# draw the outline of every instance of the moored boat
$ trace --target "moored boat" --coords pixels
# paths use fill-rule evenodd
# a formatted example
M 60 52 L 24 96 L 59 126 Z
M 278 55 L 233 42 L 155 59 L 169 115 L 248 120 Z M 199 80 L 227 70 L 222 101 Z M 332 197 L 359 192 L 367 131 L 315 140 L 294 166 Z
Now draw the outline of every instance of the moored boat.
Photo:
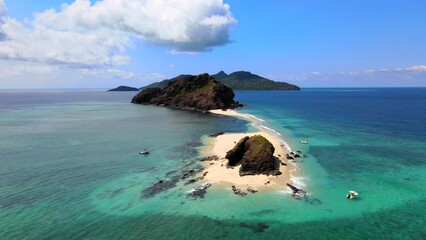
M 146 149 L 142 151 L 141 150 L 140 155 L 144 155 L 149 154 L 149 150 L 147 149 Z

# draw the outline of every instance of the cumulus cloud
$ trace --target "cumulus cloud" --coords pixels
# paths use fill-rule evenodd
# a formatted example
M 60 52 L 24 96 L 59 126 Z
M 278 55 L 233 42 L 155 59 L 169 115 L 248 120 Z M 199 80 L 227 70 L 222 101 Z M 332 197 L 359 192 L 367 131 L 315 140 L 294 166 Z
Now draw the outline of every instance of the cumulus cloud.
M 85 68 L 126 64 L 130 60 L 126 52 L 127 48 L 141 41 L 170 47 L 172 53 L 190 53 L 208 51 L 214 47 L 230 43 L 229 34 L 230 28 L 236 21 L 232 15 L 229 5 L 223 3 L 223 0 L 105 0 L 92 3 L 88 0 L 77 0 L 70 4 L 63 4 L 60 10 L 51 9 L 35 14 L 34 19 L 28 24 L 24 24 L 12 18 L 6 17 L 6 7 L 3 0 L 0 0 L 0 58 L 27 61 L 41 62 L 51 64 L 59 64 Z
M 411 71 L 426 71 L 426 65 L 415 65 L 417 66 L 412 66 L 404 69 L 402 70 Z
M 7 13 L 7 9 L 5 5 L 3 0 L 0 0 L 0 26 L 4 23 L 4 19 L 5 19 Z M 1 28 L 0 29 L 0 41 L 4 40 L 6 37 L 6 36 L 3 32 Z
M 7 19 L 1 27 L 7 38 L 0 43 L 0 58 L 8 60 L 18 60 L 51 64 L 67 65 L 73 67 L 96 67 L 106 65 L 120 65 L 128 63 L 129 57 L 124 54 L 124 47 L 129 44 L 129 40 L 123 36 L 113 34 L 107 31 L 85 32 L 59 31 L 54 30 L 41 25 L 37 25 L 32 29 L 25 28 L 22 24 L 15 20 L 11 19 Z
M 8 70 L 6 71 L 2 71 L 2 75 L 1 73 L 0 78 L 2 80 L 8 80 L 16 78 L 27 77 L 38 78 L 42 78 L 47 77 L 54 73 L 57 69 L 56 67 L 52 66 L 36 64 L 37 63 L 24 63 L 14 62 L 10 64 L 8 64 L 5 66 L 0 66 L 0 68 L 4 68 Z
M 357 71 L 347 71 L 336 73 L 328 73 L 312 72 L 312 73 L 281 77 L 280 79 L 287 81 L 309 86 L 314 87 L 370 87 L 374 86 L 381 87 L 396 87 L 400 86 L 413 87 L 426 86 L 426 65 L 417 65 L 415 66 L 396 68 L 391 68 L 373 69 Z

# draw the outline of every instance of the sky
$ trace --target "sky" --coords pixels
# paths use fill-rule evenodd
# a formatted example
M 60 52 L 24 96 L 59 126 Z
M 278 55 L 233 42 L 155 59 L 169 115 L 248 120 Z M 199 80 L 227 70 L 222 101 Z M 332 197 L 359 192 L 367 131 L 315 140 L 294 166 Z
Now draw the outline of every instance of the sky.
M 122 85 L 141 87 L 154 82 L 184 74 L 216 73 L 222 70 L 228 73 L 244 70 L 278 81 L 288 82 L 304 87 L 426 87 L 426 0 L 296 0 L 292 1 L 260 0 L 54 0 L 33 1 L 29 0 L 0 0 L 0 89 L 91 88 L 110 88 Z

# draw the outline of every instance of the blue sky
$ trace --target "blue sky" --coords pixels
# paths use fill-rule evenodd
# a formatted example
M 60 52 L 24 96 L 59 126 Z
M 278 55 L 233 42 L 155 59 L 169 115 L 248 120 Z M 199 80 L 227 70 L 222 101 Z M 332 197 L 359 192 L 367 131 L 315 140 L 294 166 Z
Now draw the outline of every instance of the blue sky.
M 286 81 L 305 87 L 369 87 L 426 86 L 426 1 L 417 0 L 395 1 L 374 0 L 366 1 L 317 1 L 231 0 L 227 1 L 215 0 L 127 0 L 127 4 L 120 4 L 121 0 L 106 0 L 98 2 L 85 0 L 72 1 L 54 0 L 37 1 L 21 0 L 0 0 L 0 55 L 0 69 L 4 74 L 0 78 L 0 88 L 107 88 L 119 85 L 140 86 L 184 73 L 195 74 L 206 72 L 213 74 L 221 70 L 230 73 L 234 71 L 245 70 L 279 81 Z M 166 22 L 161 19 L 172 17 Z M 140 9 L 149 9 L 145 13 Z M 129 2 L 136 5 L 127 6 Z M 64 3 L 69 5 L 61 8 Z

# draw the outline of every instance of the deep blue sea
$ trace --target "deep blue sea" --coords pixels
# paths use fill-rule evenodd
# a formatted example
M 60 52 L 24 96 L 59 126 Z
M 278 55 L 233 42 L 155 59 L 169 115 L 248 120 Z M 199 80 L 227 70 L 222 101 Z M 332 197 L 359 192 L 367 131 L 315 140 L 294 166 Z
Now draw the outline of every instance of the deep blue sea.
M 292 198 L 285 189 L 272 192 L 252 194 L 245 197 L 235 196 L 230 189 L 210 187 L 204 199 L 187 198 L 187 192 L 197 184 L 188 185 L 177 177 L 185 170 L 199 168 L 199 150 L 206 135 L 219 132 L 242 132 L 251 130 L 248 122 L 226 117 L 148 106 L 129 104 L 134 92 L 115 92 L 71 90 L 0 90 L 0 239 L 426 239 L 426 88 L 369 88 L 365 89 L 305 89 L 301 91 L 236 91 L 236 99 L 246 105 L 240 112 L 252 114 L 265 120 L 265 125 L 278 131 L 293 149 L 300 150 L 310 156 L 297 161 L 302 178 L 298 179 L 314 201 L 299 201 Z M 155 194 L 148 194 L 150 187 L 160 180 L 169 181 L 174 185 Z M 360 193 L 359 198 L 351 202 L 344 197 L 349 189 Z M 143 148 L 149 148 L 151 153 L 145 157 L 138 154 Z M 299 140 L 308 140 L 310 144 L 300 144 Z

